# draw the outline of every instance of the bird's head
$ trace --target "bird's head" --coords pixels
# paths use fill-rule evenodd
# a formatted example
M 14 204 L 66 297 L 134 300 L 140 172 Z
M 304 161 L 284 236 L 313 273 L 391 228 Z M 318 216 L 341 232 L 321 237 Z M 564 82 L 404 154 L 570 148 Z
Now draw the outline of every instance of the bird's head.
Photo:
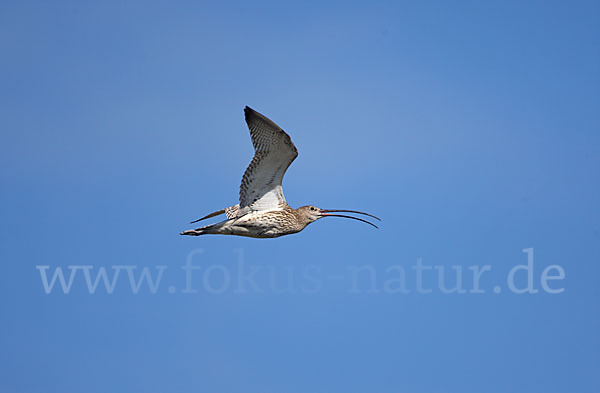
M 357 211 L 352 210 L 330 209 L 321 209 L 311 205 L 304 206 L 300 207 L 296 210 L 307 222 L 307 225 L 321 218 L 326 217 L 339 217 L 357 220 L 368 224 L 377 228 L 379 228 L 370 222 L 363 219 L 346 215 L 336 214 L 332 214 L 330 213 L 343 212 L 352 213 L 365 215 L 376 219 L 382 221 L 377 217 L 368 213 Z

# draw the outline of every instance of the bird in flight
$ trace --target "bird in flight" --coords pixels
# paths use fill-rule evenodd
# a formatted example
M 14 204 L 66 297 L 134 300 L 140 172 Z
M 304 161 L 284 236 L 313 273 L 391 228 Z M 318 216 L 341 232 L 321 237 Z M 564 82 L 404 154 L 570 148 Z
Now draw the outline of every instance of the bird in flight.
M 218 234 L 244 236 L 258 238 L 273 238 L 300 232 L 309 224 L 323 217 L 339 217 L 357 220 L 378 228 L 374 224 L 361 218 L 339 214 L 331 214 L 341 212 L 361 214 L 379 220 L 376 216 L 359 211 L 335 209 L 321 209 L 311 205 L 301 207 L 294 209 L 287 204 L 282 189 L 282 180 L 287 169 L 298 156 L 298 152 L 289 135 L 267 117 L 246 106 L 244 111 L 255 152 L 254 156 L 244 174 L 241 183 L 239 195 L 239 204 L 214 212 L 190 223 L 193 223 L 220 215 L 225 214 L 227 219 L 221 222 L 182 232 L 181 235 L 198 236 L 208 234 Z

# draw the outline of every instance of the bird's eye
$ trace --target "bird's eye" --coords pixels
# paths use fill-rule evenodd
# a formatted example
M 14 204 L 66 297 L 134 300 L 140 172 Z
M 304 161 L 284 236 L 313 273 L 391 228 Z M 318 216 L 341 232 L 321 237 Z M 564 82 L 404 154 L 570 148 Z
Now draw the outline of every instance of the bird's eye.
M 315 210 L 314 207 L 309 208 L 313 211 Z

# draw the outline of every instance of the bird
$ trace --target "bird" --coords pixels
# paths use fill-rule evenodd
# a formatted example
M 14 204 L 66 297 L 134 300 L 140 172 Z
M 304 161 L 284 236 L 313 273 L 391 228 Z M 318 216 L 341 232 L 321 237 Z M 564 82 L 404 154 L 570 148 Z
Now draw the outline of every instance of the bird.
M 376 225 L 364 219 L 336 213 L 353 213 L 371 217 L 380 221 L 382 220 L 371 214 L 354 210 L 332 209 L 321 209 L 311 205 L 304 206 L 294 209 L 288 205 L 283 194 L 282 183 L 285 172 L 298 155 L 298 150 L 287 133 L 267 117 L 247 106 L 244 112 L 255 153 L 243 176 L 240 187 L 238 204 L 214 212 L 192 222 L 190 224 L 225 214 L 226 220 L 191 230 L 182 231 L 180 235 L 195 236 L 211 234 L 233 235 L 257 238 L 275 238 L 300 232 L 310 224 L 321 218 L 328 217 L 339 217 L 357 220 L 378 228 Z

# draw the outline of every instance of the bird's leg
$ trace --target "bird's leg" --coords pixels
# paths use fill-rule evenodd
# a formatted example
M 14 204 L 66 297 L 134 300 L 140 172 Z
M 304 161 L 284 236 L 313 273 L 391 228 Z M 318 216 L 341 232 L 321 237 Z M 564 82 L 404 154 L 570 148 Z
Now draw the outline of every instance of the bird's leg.
M 189 230 L 179 233 L 182 235 L 198 236 L 206 234 L 230 234 L 233 228 L 231 224 L 235 221 L 235 219 L 231 219 L 214 224 L 205 226 L 193 230 Z
M 206 230 L 214 226 L 214 223 L 213 225 L 209 225 L 205 226 L 195 229 L 191 230 L 187 230 L 185 231 L 180 233 L 180 235 L 199 236 L 206 233 L 205 230 Z
M 201 230 L 187 230 L 180 233 L 180 235 L 198 236 L 202 235 L 203 234 Z

